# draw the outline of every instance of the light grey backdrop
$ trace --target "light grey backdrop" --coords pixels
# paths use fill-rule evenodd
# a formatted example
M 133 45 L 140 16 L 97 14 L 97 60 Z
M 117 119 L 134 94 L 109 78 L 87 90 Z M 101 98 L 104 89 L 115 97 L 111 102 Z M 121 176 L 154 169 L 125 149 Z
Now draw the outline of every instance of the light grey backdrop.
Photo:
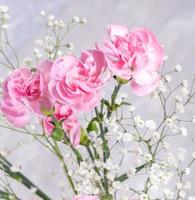
M 178 76 L 188 79 L 194 70 L 195 60 L 195 0 L 103 0 L 29 0 L 0 0 L 0 3 L 7 4 L 10 8 L 11 19 L 9 32 L 10 38 L 16 49 L 21 59 L 31 55 L 34 39 L 42 34 L 42 29 L 39 22 L 40 19 L 39 14 L 42 9 L 54 15 L 59 18 L 68 19 L 75 15 L 86 17 L 88 22 L 85 26 L 76 28 L 67 39 L 75 44 L 75 50 L 77 54 L 83 49 L 92 48 L 96 41 L 101 41 L 106 34 L 105 28 L 107 24 L 113 23 L 118 24 L 123 24 L 131 28 L 139 26 L 147 27 L 154 31 L 162 44 L 165 46 L 165 51 L 169 58 L 167 66 L 172 67 L 178 63 L 182 65 L 185 72 Z M 10 160 L 23 165 L 22 171 L 29 176 L 44 190 L 48 192 L 54 199 L 60 199 L 60 191 L 58 183 L 61 179 L 60 174 L 60 169 L 56 168 L 57 164 L 57 160 L 35 142 L 24 136 L 19 134 L 15 135 L 1 128 L 0 137 L 0 145 L 14 147 L 17 141 L 25 141 L 25 145 L 18 149 L 10 156 Z M 19 189 L 24 200 L 30 199 L 25 189 L 20 187 Z M 140 99 L 137 103 L 140 107 L 145 105 L 144 99 Z M 151 115 L 152 117 L 157 108 L 152 108 Z M 193 186 L 192 194 L 195 195 L 195 187 Z M 56 172 L 55 176 L 50 172 Z

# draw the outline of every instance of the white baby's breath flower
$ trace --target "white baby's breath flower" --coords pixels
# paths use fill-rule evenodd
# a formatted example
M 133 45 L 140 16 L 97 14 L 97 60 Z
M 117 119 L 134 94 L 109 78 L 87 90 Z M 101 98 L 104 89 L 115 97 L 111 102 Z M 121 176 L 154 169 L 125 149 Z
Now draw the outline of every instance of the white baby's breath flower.
M 163 190 L 163 192 L 167 199 L 172 199 L 173 197 L 173 192 L 169 191 L 171 190 L 167 188 Z
M 152 132 L 151 134 L 153 139 L 155 140 L 159 140 L 160 138 L 160 134 L 157 132 Z
M 178 94 L 175 98 L 175 101 L 178 102 L 182 102 L 182 97 L 179 95 Z
M 135 107 L 133 105 L 129 105 L 127 108 L 130 112 L 134 112 L 135 111 Z
M 0 5 L 0 12 L 5 13 L 7 13 L 9 11 L 9 7 L 6 5 Z
M 36 187 L 32 187 L 31 186 L 30 191 L 35 194 L 36 193 L 38 189 Z
M 188 134 L 187 129 L 185 127 L 181 127 L 180 129 L 181 133 L 183 136 L 187 136 Z
M 14 165 L 10 167 L 10 170 L 13 172 L 20 172 L 21 168 L 21 166 L 19 165 Z
M 84 17 L 80 19 L 80 23 L 82 24 L 86 24 L 87 23 L 87 19 Z
M 170 82 L 172 80 L 171 76 L 167 74 L 167 75 L 164 76 L 164 78 L 166 82 Z
M 40 13 L 40 14 L 42 17 L 46 16 L 46 13 L 43 9 Z
M 120 181 L 114 181 L 112 184 L 113 188 L 117 190 L 121 189 L 122 185 Z
M 184 188 L 188 190 L 188 189 L 192 188 L 190 187 L 192 186 L 190 182 L 186 182 L 186 185 L 185 183 Z
M 73 51 L 74 49 L 74 44 L 72 43 L 67 43 L 66 46 L 68 49 L 68 50 Z
M 156 129 L 156 123 L 152 120 L 147 120 L 145 124 L 147 128 L 150 128 L 148 129 L 152 130 Z
M 152 154 L 148 153 L 144 155 L 144 159 L 148 162 L 150 162 L 152 159 Z
M 184 88 L 188 88 L 189 84 L 187 80 L 183 80 L 182 83 L 182 84 Z
M 132 169 L 131 167 L 129 171 L 128 169 L 127 176 L 130 177 L 131 177 L 136 174 L 136 170 L 137 172 L 136 168 L 132 167 Z
M 192 155 L 193 159 L 195 159 L 195 152 L 193 152 Z
M 138 128 L 143 128 L 145 126 L 145 122 L 143 121 L 139 115 L 138 114 L 135 118 L 134 116 L 134 119 L 136 126 L 140 127 Z
M 184 198 L 185 198 L 186 194 L 184 190 L 180 190 L 182 191 L 179 191 L 179 197 Z
M 178 64 L 178 65 L 175 66 L 175 71 L 178 72 L 182 71 L 182 66 Z
M 183 188 L 183 184 L 179 182 L 177 184 L 176 182 L 176 187 L 179 191 L 180 190 Z
M 168 55 L 164 55 L 163 60 L 163 61 L 167 61 L 168 59 Z
M 143 194 L 140 194 L 139 199 L 140 200 L 149 200 L 149 196 L 145 193 L 141 193 Z
M 192 122 L 195 123 L 195 116 L 192 117 Z
M 184 111 L 184 108 L 183 104 L 182 104 L 178 102 L 176 104 L 176 111 L 180 113 L 184 113 L 185 109 Z
M 72 22 L 75 23 L 79 23 L 80 22 L 80 18 L 77 16 L 73 16 L 72 18 Z
M 174 122 L 172 118 L 167 118 L 166 121 L 165 121 L 167 126 L 169 127 L 173 126 Z
M 192 174 L 191 173 L 191 169 L 190 168 L 186 168 L 185 170 L 185 174 L 188 175 Z
M 182 96 L 187 96 L 189 94 L 189 90 L 187 88 L 183 87 L 181 87 L 180 92 Z

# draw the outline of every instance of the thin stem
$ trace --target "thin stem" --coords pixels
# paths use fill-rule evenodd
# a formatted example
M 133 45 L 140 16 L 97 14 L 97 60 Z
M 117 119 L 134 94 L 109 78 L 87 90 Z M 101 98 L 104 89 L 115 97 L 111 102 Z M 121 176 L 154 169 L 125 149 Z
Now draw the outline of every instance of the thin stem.
M 12 164 L 6 159 L 0 155 L 0 169 L 2 170 L 12 178 L 19 182 L 25 186 L 30 189 L 35 188 L 36 188 L 36 190 L 35 194 L 42 198 L 42 199 L 46 200 L 50 200 L 52 199 L 41 190 L 32 182 L 25 176 L 20 172 L 15 172 L 11 171 Z
M 56 141 L 54 139 L 54 145 L 53 147 L 56 153 L 56 154 L 63 166 L 63 169 L 65 174 L 67 178 L 74 193 L 75 194 L 77 194 L 78 193 L 75 188 L 74 184 L 71 177 L 69 176 L 68 172 L 68 168 L 65 162 L 60 150 Z

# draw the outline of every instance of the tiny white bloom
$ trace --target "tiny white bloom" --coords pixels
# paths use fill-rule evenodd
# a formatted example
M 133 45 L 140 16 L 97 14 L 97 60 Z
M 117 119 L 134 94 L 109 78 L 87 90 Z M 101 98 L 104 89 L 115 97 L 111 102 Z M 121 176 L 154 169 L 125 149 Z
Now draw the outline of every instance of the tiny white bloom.
M 147 120 L 145 124 L 147 125 L 145 126 L 151 130 L 157 129 L 156 128 L 156 123 L 152 120 Z
M 149 196 L 145 193 L 143 193 L 139 196 L 139 200 L 149 200 Z
M 79 23 L 80 22 L 80 18 L 77 16 L 73 16 L 72 18 L 72 22 L 75 23 Z
M 183 136 L 187 136 L 188 134 L 187 129 L 185 127 L 181 127 L 180 129 L 181 133 Z
M 178 72 L 182 71 L 182 66 L 178 64 L 178 65 L 175 66 L 175 71 Z

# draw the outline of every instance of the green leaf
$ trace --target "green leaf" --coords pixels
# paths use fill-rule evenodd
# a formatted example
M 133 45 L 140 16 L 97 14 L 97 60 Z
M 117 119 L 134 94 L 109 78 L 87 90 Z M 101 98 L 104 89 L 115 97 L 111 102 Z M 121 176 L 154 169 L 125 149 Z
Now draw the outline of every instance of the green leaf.
M 94 132 L 98 133 L 98 129 L 96 121 L 92 121 L 88 124 L 87 128 L 87 132 L 89 132 L 96 131 Z
M 88 146 L 90 142 L 90 139 L 89 141 L 87 133 L 84 128 L 81 127 L 81 131 L 80 144 L 86 146 Z
M 59 141 L 63 140 L 64 136 L 64 132 L 61 128 L 55 127 L 53 130 L 52 135 L 53 136 L 51 136 L 54 140 Z

